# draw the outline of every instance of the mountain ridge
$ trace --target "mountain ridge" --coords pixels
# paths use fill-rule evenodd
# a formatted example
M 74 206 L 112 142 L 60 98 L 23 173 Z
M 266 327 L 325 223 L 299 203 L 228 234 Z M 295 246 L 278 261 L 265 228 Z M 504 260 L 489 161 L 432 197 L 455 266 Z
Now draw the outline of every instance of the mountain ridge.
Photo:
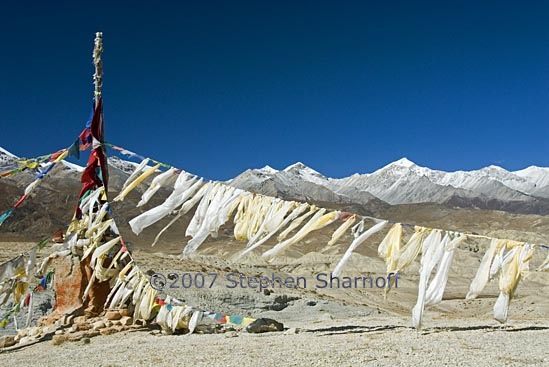
M 351 207 L 359 210 L 363 213 L 374 213 L 394 205 L 434 203 L 449 207 L 497 210 L 526 214 L 549 214 L 549 186 L 544 184 L 549 181 L 549 168 L 533 166 L 513 172 L 498 166 L 491 165 L 477 170 L 448 172 L 421 166 L 404 157 L 370 173 L 356 173 L 347 177 L 339 178 L 328 177 L 301 162 L 297 162 L 279 170 L 270 166 L 247 170 L 226 182 L 233 186 L 256 193 L 279 197 L 284 199 L 329 204 L 339 207 Z M 120 186 L 136 167 L 138 163 L 112 156 L 108 159 L 112 172 L 112 187 Z M 65 179 L 75 180 L 75 185 L 79 185 L 79 175 L 83 167 L 63 160 L 63 168 Z M 17 156 L 0 147 L 0 167 L 8 162 L 13 163 Z M 24 181 L 28 182 L 31 176 L 29 175 Z
M 330 178 L 300 162 L 291 165 L 281 170 L 267 166 L 260 169 L 249 169 L 227 182 L 236 187 L 267 195 L 297 198 L 303 197 L 303 193 L 307 193 L 306 198 L 312 200 L 359 203 L 365 204 L 374 199 L 393 205 L 423 203 L 436 203 L 484 209 L 508 210 L 512 208 L 526 213 L 545 214 L 549 213 L 549 186 L 544 186 L 545 182 L 549 182 L 549 168 L 531 166 L 516 173 L 494 165 L 471 171 L 458 171 L 448 172 L 420 166 L 406 158 L 402 158 L 371 173 L 358 173 L 342 178 Z
M 399 191 L 410 190 L 410 201 L 428 194 L 440 202 L 393 205 L 375 196 L 358 185 L 343 185 L 336 179 L 329 178 L 299 162 L 281 170 L 270 167 L 247 170 L 227 183 L 236 186 L 245 186 L 250 191 L 279 197 L 284 199 L 303 201 L 333 210 L 339 210 L 439 228 L 477 232 L 489 235 L 514 235 L 518 233 L 533 241 L 547 241 L 546 235 L 549 224 L 549 204 L 542 198 L 532 197 L 532 200 L 501 200 L 467 190 L 435 184 L 428 179 L 429 171 L 418 169 L 427 175 L 414 176 L 414 170 L 409 162 L 401 161 L 396 170 L 396 182 L 385 182 L 386 187 Z M 25 202 L 0 228 L 0 238 L 39 240 L 64 227 L 71 220 L 80 187 L 80 168 L 69 165 L 56 166 Z M 139 237 L 135 236 L 128 225 L 128 221 L 148 209 L 135 206 L 154 177 L 149 177 L 122 201 L 112 203 L 117 222 L 125 238 L 148 251 L 155 236 L 172 217 L 154 225 Z M 0 212 L 5 211 L 18 201 L 27 185 L 35 179 L 35 172 L 28 170 L 16 175 L 0 179 Z M 110 197 L 115 196 L 138 163 L 127 161 L 112 155 L 109 160 L 110 174 Z M 185 229 L 193 214 L 193 210 L 163 235 L 162 249 L 179 252 L 181 243 L 186 238 Z M 147 205 L 149 209 L 161 204 L 171 192 L 170 187 L 160 189 Z M 349 175 L 348 180 L 360 178 L 365 174 Z M 3 156 L 0 150 L 0 163 Z

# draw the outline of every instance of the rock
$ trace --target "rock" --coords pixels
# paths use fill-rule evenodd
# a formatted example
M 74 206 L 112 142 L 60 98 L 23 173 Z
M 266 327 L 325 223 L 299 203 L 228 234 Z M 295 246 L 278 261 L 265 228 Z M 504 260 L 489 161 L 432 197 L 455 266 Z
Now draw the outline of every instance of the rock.
M 82 338 L 86 336 L 85 333 L 85 331 L 80 331 L 78 332 L 69 334 L 68 336 L 68 340 L 72 342 L 81 340 Z
M 283 324 L 272 319 L 264 318 L 260 318 L 249 324 L 246 328 L 246 331 L 250 333 L 260 333 L 267 332 L 282 331 L 284 327 Z
M 50 334 L 55 332 L 58 328 L 58 326 L 54 324 L 51 325 L 47 326 L 46 326 L 42 328 L 42 334 Z
M 28 336 L 28 329 L 20 329 L 17 333 L 17 335 L 19 338 L 20 339 L 24 337 Z
M 54 317 L 50 316 L 44 316 L 39 319 L 37 323 L 38 326 L 45 326 L 57 323 L 58 325 L 62 325 L 58 322 L 60 321 Z
M 83 331 L 88 330 L 92 328 L 92 325 L 86 322 L 83 323 L 73 324 L 73 327 L 76 326 L 76 330 L 79 331 Z M 72 327 L 71 328 L 72 330 Z
M 120 319 L 120 324 L 124 326 L 128 326 L 132 324 L 133 324 L 133 318 L 129 316 L 125 316 Z
M 93 329 L 96 330 L 102 329 L 106 327 L 105 323 L 102 321 L 97 321 L 92 324 Z
M 58 346 L 56 345 L 60 345 L 69 340 L 67 335 L 54 335 L 52 339 L 52 344 Z
M 117 320 L 121 319 L 122 316 L 121 316 L 120 312 L 116 311 L 107 311 L 106 314 L 106 318 L 109 320 Z
M 10 347 L 16 344 L 15 337 L 10 335 L 7 335 L 0 337 L 0 348 L 3 348 Z
M 288 335 L 293 335 L 297 334 L 301 332 L 301 329 L 297 328 L 291 328 L 289 329 L 283 334 Z
M 71 256 L 65 257 L 57 257 L 52 259 L 50 266 L 55 269 L 54 288 L 56 291 L 56 308 L 55 313 L 60 314 L 70 314 L 76 310 L 82 309 L 83 305 L 82 296 L 87 285 L 84 267 L 79 258 Z
M 88 323 L 77 323 L 79 324 L 74 324 L 67 330 L 72 333 L 80 331 L 84 331 L 92 329 L 92 325 Z
M 109 327 L 111 328 L 105 328 L 100 330 L 100 334 L 103 335 L 109 335 L 119 332 L 113 327 Z
M 70 324 L 74 323 L 74 319 L 77 318 L 73 315 L 69 315 L 69 317 L 68 315 L 65 321 L 66 321 L 66 324 Z
M 64 331 L 62 330 L 57 330 L 56 332 L 55 330 L 55 335 L 60 335 L 64 334 Z
M 79 317 L 74 317 L 73 320 L 73 324 L 79 324 L 86 323 L 87 321 L 87 320 L 86 316 L 77 316 Z
M 121 322 L 121 320 L 115 320 L 111 321 L 111 322 L 113 326 L 119 325 L 123 324 Z
M 225 337 L 227 338 L 238 337 L 239 335 L 236 331 L 233 331 L 225 333 Z
M 265 296 L 269 296 L 272 292 L 272 290 L 268 289 L 264 289 L 263 292 Z
M 90 344 L 91 340 L 90 338 L 86 337 L 82 339 L 83 344 Z
M 52 236 L 52 241 L 56 243 L 63 243 L 65 239 L 64 233 L 64 229 L 59 229 L 59 230 L 53 233 Z
M 217 332 L 217 325 L 197 325 L 194 331 L 195 334 L 213 334 Z
M 84 333 L 85 337 L 90 338 L 100 335 L 100 331 L 96 330 L 89 330 Z
M 28 331 L 28 335 L 32 337 L 36 337 L 40 335 L 41 333 L 41 329 L 38 327 L 31 327 Z
M 106 321 L 105 322 L 105 326 L 108 327 L 112 326 L 113 325 L 112 321 L 108 320 Z
M 64 315 L 62 315 L 59 319 L 55 321 L 55 324 L 61 326 L 66 324 L 66 318 L 68 318 Z
M 27 336 L 22 338 L 19 340 L 20 345 L 21 344 L 26 344 L 35 340 L 35 338 L 30 336 Z
M 313 301 L 309 301 L 305 303 L 307 304 L 305 305 L 310 306 L 316 306 L 317 302 Z
M 120 309 L 119 312 L 122 317 L 131 316 L 132 316 L 133 312 L 131 312 L 127 309 Z

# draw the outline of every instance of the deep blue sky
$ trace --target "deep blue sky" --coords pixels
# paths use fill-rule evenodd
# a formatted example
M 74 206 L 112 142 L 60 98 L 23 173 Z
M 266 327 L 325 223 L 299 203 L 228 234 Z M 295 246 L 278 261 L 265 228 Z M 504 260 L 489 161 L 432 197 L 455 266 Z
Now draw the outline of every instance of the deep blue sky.
M 370 172 L 404 155 L 419 164 L 445 170 L 472 169 L 495 163 L 512 170 L 535 164 L 549 167 L 549 6 L 547 2 L 453 2 L 400 2 L 332 1 L 244 1 L 153 2 L 72 2 L 69 6 L 56 2 L 11 2 L 0 5 L 1 54 L 0 61 L 0 92 L 1 122 L 0 145 L 16 154 L 32 157 L 68 146 L 82 129 L 90 111 L 93 89 L 91 55 L 95 30 L 104 31 L 104 91 L 107 140 L 215 180 L 229 178 L 248 168 L 270 165 L 280 169 L 299 160 L 327 175 L 337 178 L 357 172 Z

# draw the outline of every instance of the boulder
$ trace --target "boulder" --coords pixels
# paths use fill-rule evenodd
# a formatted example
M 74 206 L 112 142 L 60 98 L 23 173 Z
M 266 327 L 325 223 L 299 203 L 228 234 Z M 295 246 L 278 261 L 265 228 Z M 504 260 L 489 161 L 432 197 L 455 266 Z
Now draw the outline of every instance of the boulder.
M 269 332 L 282 331 L 284 328 L 283 324 L 272 319 L 266 318 L 259 318 L 251 323 L 246 327 L 246 331 L 250 333 L 260 333 Z
M 19 331 L 18 329 L 17 335 L 20 340 L 22 338 L 28 336 L 28 330 L 30 329 L 20 329 Z
M 83 338 L 86 336 L 85 331 L 80 331 L 78 332 L 69 334 L 68 336 L 68 340 L 72 342 L 81 340 Z
M 28 331 L 28 335 L 32 337 L 37 337 L 41 334 L 42 330 L 41 331 L 40 327 L 31 327 Z
M 37 339 L 35 337 L 27 336 L 25 337 L 24 337 L 19 340 L 19 344 L 26 344 L 32 342 Z
M 50 265 L 55 269 L 54 286 L 56 293 L 56 307 L 54 314 L 59 318 L 66 314 L 70 314 L 83 308 L 82 298 L 87 282 L 83 269 L 78 257 L 59 257 L 53 258 Z
M 119 332 L 113 327 L 108 327 L 110 328 L 105 328 L 100 330 L 100 334 L 103 335 L 109 335 Z
M 5 348 L 10 347 L 16 344 L 15 337 L 10 335 L 7 335 L 0 337 L 0 348 Z
M 102 321 L 97 321 L 92 324 L 94 330 L 98 330 L 102 329 L 106 327 L 105 323 Z
M 48 326 L 42 327 L 42 334 L 48 334 L 55 333 L 57 329 L 58 331 L 58 326 L 54 324 Z
M 74 325 L 75 324 L 80 324 L 85 323 L 87 322 L 87 318 L 84 316 L 77 316 L 79 317 L 74 317 L 72 321 Z
M 52 339 L 52 344 L 58 346 L 56 345 L 60 345 L 67 341 L 68 341 L 68 336 L 64 334 L 60 334 L 62 335 L 54 335 Z
M 129 316 L 123 316 L 120 320 L 120 324 L 124 326 L 128 326 L 133 324 L 133 318 Z
M 85 335 L 85 337 L 89 338 L 94 337 L 100 335 L 100 331 L 98 330 L 89 330 L 84 333 Z
M 108 311 L 107 310 L 106 315 L 107 320 L 120 320 L 122 317 L 121 313 L 117 311 Z

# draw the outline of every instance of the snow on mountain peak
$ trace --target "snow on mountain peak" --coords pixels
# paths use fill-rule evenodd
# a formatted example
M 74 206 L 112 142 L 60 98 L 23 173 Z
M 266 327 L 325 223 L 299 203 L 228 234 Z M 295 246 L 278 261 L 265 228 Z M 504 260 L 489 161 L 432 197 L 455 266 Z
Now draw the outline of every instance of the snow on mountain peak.
M 301 162 L 297 162 L 285 168 L 281 173 L 285 173 L 286 175 L 290 174 L 307 181 L 322 185 L 325 185 L 327 181 L 326 177 L 317 171 L 307 166 Z
M 265 174 L 275 174 L 280 171 L 275 169 L 268 165 L 267 165 L 260 169 L 258 169 L 255 171 Z
M 289 166 L 284 169 L 285 172 L 299 170 L 305 170 L 310 168 L 301 162 L 297 162 Z
M 109 156 L 107 159 L 109 165 L 118 169 L 128 174 L 131 174 L 136 168 L 136 167 L 140 164 L 129 161 L 123 160 L 115 156 Z
M 398 175 L 408 172 L 411 170 L 417 170 L 420 175 L 423 174 L 422 170 L 423 168 L 415 164 L 415 163 L 404 157 L 403 158 L 388 164 L 372 173 L 372 174 L 382 174 L 380 173 L 393 175 L 395 174 Z
M 0 147 L 0 166 L 5 165 L 13 164 L 19 157 L 10 152 L 4 148 Z M 66 169 L 78 172 L 82 172 L 85 168 L 79 165 L 68 162 L 64 160 L 60 162 Z M 50 163 L 43 163 L 39 166 L 43 167 Z
M 67 169 L 78 172 L 83 172 L 85 169 L 85 167 L 62 160 L 61 162 Z
M 5 149 L 1 147 L 0 148 L 0 154 L 8 156 L 10 158 L 18 159 L 19 157 L 13 154 Z
M 549 186 L 549 167 L 529 166 L 527 168 L 513 172 L 514 174 L 527 180 L 533 183 L 539 188 L 546 186 Z
M 3 148 L 0 147 L 0 167 L 3 166 L 9 166 L 14 164 L 19 157 L 16 156 Z
M 495 165 L 490 165 L 480 170 L 489 171 L 487 170 L 496 171 L 501 171 L 510 172 L 505 169 L 499 166 Z
M 304 174 L 317 176 L 325 178 L 324 177 L 324 175 L 302 163 L 303 162 L 297 162 L 287 167 L 282 171 L 287 172 L 291 172 L 299 174 Z
M 395 166 L 403 166 L 401 167 L 409 168 L 416 165 L 416 164 L 405 157 L 404 157 L 400 159 L 390 164 L 390 165 Z
M 377 170 L 377 171 L 390 170 L 395 170 L 393 169 L 399 170 L 403 169 L 407 170 L 411 168 L 418 167 L 416 164 L 405 157 L 390 163 L 383 167 Z

